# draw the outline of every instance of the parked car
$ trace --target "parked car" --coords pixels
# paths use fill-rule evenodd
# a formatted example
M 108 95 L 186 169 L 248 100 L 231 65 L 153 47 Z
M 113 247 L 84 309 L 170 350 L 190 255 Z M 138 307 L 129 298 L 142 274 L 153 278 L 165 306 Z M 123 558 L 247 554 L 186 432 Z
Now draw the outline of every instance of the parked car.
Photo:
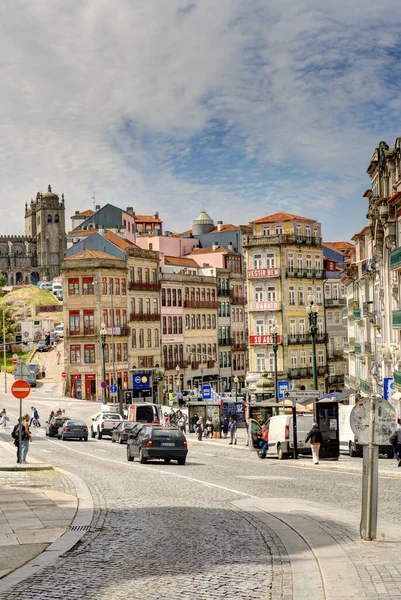
M 68 417 L 63 416 L 65 417 L 53 417 L 48 423 L 47 421 L 45 435 L 49 437 L 54 437 L 58 435 L 58 431 L 60 427 L 64 424 L 65 421 L 69 421 L 71 419 Z
M 91 432 L 91 437 L 95 438 L 97 434 L 98 440 L 102 439 L 103 435 L 111 435 L 113 430 L 123 419 L 120 414 L 116 413 L 106 412 L 102 412 L 92 417 Z
M 292 415 L 279 415 L 271 417 L 267 420 L 266 425 L 268 429 L 268 445 L 267 456 L 275 456 L 280 460 L 288 457 L 292 455 L 294 445 L 293 438 L 293 419 Z M 297 416 L 297 448 L 299 453 L 310 455 L 311 451 L 310 441 L 306 445 L 304 440 L 312 427 L 313 421 L 313 415 L 305 414 Z M 258 443 L 260 439 L 257 435 L 262 426 L 253 419 L 250 419 L 250 427 L 252 444 L 251 449 L 259 449 Z
M 64 336 L 64 325 L 62 324 L 55 326 L 54 332 L 59 338 L 63 338 Z
M 133 461 L 136 457 L 142 465 L 150 459 L 160 459 L 170 464 L 171 460 L 176 460 L 180 466 L 185 464 L 188 451 L 186 438 L 182 431 L 175 427 L 164 427 L 143 425 L 142 427 L 131 432 L 128 437 L 127 448 L 127 461 Z
M 58 295 L 56 294 L 60 291 L 62 291 L 62 286 L 61 282 L 53 282 L 52 287 L 52 291 L 54 295 Z
M 78 439 L 86 441 L 88 440 L 88 427 L 84 421 L 80 420 L 66 420 L 61 426 L 58 430 L 57 438 L 62 440 L 69 439 Z
M 55 294 L 57 298 L 59 301 L 63 301 L 63 293 L 62 289 L 57 291 L 56 290 Z
M 53 282 L 51 281 L 46 281 L 42 283 L 40 287 L 43 289 L 47 290 L 52 291 Z
M 127 442 L 129 433 L 138 427 L 142 426 L 142 424 L 129 421 L 123 421 L 117 425 L 112 431 L 111 436 L 111 440 L 113 443 L 117 442 L 120 444 Z
M 26 375 L 22 377 L 32 388 L 37 386 L 37 384 L 36 375 L 32 373 L 28 374 L 30 375 Z
M 40 371 L 40 367 L 38 363 L 36 362 L 32 362 L 34 363 L 27 363 L 27 366 L 30 371 L 36 376 Z
M 38 342 L 37 351 L 40 352 L 45 352 L 49 351 L 50 347 L 51 346 L 47 345 L 45 340 L 41 340 Z

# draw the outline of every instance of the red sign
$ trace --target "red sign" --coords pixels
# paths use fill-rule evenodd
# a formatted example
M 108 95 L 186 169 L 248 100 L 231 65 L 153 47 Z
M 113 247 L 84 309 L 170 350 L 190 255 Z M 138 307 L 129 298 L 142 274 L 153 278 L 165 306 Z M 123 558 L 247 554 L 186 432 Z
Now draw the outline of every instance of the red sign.
M 248 304 L 248 310 L 253 311 L 276 311 L 280 309 L 280 303 L 277 301 L 250 301 Z
M 336 261 L 330 260 L 327 261 L 327 265 L 326 267 L 327 271 L 336 271 Z
M 16 380 L 13 384 L 11 388 L 11 392 L 13 396 L 19 399 L 23 399 L 27 397 L 30 393 L 30 385 L 24 380 Z
M 64 370 L 61 374 L 62 378 L 66 378 L 67 374 Z
M 19 359 L 17 358 L 13 358 L 12 360 L 12 364 L 17 365 L 19 361 Z
M 272 338 L 272 334 L 266 334 L 268 335 L 263 335 L 249 336 L 249 342 L 250 344 L 259 345 L 273 344 Z M 282 336 L 278 335 L 277 341 L 280 345 L 281 341 L 281 337 Z
M 248 270 L 248 278 L 266 278 L 279 277 L 280 273 L 280 269 L 278 268 L 268 268 L 266 269 L 254 269 Z

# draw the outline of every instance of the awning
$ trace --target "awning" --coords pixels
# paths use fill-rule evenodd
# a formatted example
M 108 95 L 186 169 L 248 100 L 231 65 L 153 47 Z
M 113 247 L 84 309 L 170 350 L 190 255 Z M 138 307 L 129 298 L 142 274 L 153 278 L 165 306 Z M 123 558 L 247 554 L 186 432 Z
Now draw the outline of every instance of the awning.
M 397 401 L 401 400 L 401 392 L 397 391 L 396 392 L 392 394 L 392 397 L 391 395 L 392 400 Z

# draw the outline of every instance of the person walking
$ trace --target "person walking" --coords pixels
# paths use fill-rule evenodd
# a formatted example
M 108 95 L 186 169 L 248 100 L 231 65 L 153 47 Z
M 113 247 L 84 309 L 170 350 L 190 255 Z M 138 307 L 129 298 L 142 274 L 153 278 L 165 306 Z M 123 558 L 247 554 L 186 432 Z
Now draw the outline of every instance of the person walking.
M 398 462 L 398 467 L 401 467 L 401 419 L 399 419 L 398 418 L 396 431 L 390 436 L 390 442 L 393 446 L 394 450 L 394 456 Z
M 57 365 L 61 364 L 60 363 L 61 356 L 61 352 L 58 350 L 56 355 L 57 359 Z
M 45 379 L 46 375 L 46 369 L 45 365 L 43 365 L 41 370 L 42 378 L 43 379 Z
M 34 411 L 35 411 L 35 407 L 33 406 L 31 406 L 31 416 L 29 422 L 29 426 L 32 426 L 33 423 L 35 418 Z
M 228 428 L 230 432 L 230 440 L 229 445 L 236 445 L 237 443 L 237 423 L 235 419 L 231 416 L 229 418 Z
M 227 437 L 228 432 L 229 424 L 227 417 L 224 417 L 221 427 L 224 438 L 228 438 Z
M 203 433 L 204 430 L 202 417 L 199 417 L 199 419 L 196 424 L 196 432 L 198 440 L 198 441 L 202 441 Z
M 206 426 L 206 437 L 209 438 L 213 438 L 213 434 L 214 428 L 213 422 L 211 416 L 208 416 L 205 424 Z
M 1 427 L 5 427 L 7 426 L 7 422 L 9 419 L 6 413 L 6 409 L 4 407 L 0 414 L 0 425 Z
M 33 425 L 36 427 L 41 427 L 41 425 L 39 419 L 39 415 L 38 411 L 35 406 L 34 409 L 34 416 Z
M 27 463 L 26 459 L 29 449 L 29 444 L 31 440 L 31 433 L 29 429 L 29 415 L 25 414 L 22 418 L 22 427 L 21 454 L 20 459 L 21 457 L 21 463 Z
M 313 423 L 312 428 L 305 440 L 305 445 L 310 439 L 311 445 L 313 462 L 315 465 L 319 464 L 319 457 L 320 447 L 323 442 L 322 434 L 319 428 L 317 423 Z
M 263 424 L 261 430 L 259 434 L 260 436 L 259 447 L 262 449 L 260 458 L 265 459 L 268 448 L 268 430 L 265 424 Z

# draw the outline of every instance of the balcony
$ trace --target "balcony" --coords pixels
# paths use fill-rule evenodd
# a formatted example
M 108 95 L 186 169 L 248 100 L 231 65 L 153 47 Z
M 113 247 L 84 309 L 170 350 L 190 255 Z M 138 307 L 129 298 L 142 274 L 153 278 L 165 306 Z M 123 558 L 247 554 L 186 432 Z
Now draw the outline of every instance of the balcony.
M 153 282 L 133 281 L 129 281 L 128 284 L 128 289 L 131 291 L 135 290 L 150 291 L 159 291 L 161 288 L 161 283 L 159 282 Z
M 379 312 L 374 310 L 369 318 L 369 322 L 374 326 L 372 327 L 380 328 L 381 326 L 381 316 Z
M 394 382 L 396 385 L 401 387 L 401 371 L 395 370 L 394 371 Z
M 233 344 L 233 340 L 230 338 L 219 338 L 218 341 L 218 345 L 221 346 L 232 346 Z
M 287 234 L 277 234 L 275 235 L 271 235 L 265 236 L 261 235 L 253 236 L 244 236 L 243 246 L 246 247 L 277 245 L 294 245 L 317 246 L 321 246 L 322 242 L 321 237 L 302 236 L 298 236 L 294 234 L 289 235 Z
M 325 306 L 328 307 L 334 307 L 345 306 L 346 304 L 346 299 L 344 298 L 325 298 Z
M 75 337 L 82 336 L 82 333 L 80 329 L 69 329 L 68 332 L 68 336 L 71 337 Z
M 360 320 L 361 318 L 361 309 L 359 308 L 355 309 L 354 308 L 353 315 L 355 320 Z
M 291 332 L 288 336 L 288 344 L 312 344 L 312 337 L 310 333 L 306 334 L 291 334 Z M 316 343 L 328 343 L 328 334 L 324 333 L 317 333 L 316 338 Z
M 360 386 L 359 386 L 362 392 L 363 391 L 365 393 L 369 393 L 371 392 L 371 388 L 370 384 L 366 381 L 362 379 L 360 379 Z
M 227 297 L 231 295 L 231 292 L 229 287 L 217 287 L 217 296 L 220 297 Z
M 299 278 L 320 279 L 324 279 L 324 271 L 320 269 L 303 269 L 299 270 L 297 269 L 295 270 L 288 270 L 286 273 L 287 278 Z
M 349 353 L 349 342 L 344 342 L 344 353 Z
M 309 369 L 305 367 L 306 368 L 299 368 L 289 369 L 288 374 L 288 378 L 290 379 L 305 378 L 312 377 L 312 369 Z
M 317 333 L 316 338 L 316 343 L 328 343 L 328 334 L 326 333 Z
M 219 302 L 215 301 L 211 301 L 191 300 L 186 300 L 188 299 L 184 300 L 184 307 L 187 308 L 198 308 L 217 309 L 219 306 Z M 229 293 L 227 293 L 228 297 Z
M 181 370 L 186 369 L 188 365 L 187 361 L 181 359 L 179 360 L 172 360 L 174 361 L 169 360 L 163 364 L 165 370 L 172 370 L 176 371 L 176 368 L 178 365 Z
M 355 342 L 355 354 L 359 355 L 362 354 L 362 344 L 359 342 Z
M 393 328 L 401 328 L 401 310 L 397 310 L 392 312 L 392 324 Z
M 155 322 L 160 321 L 160 313 L 130 313 L 129 321 L 150 322 Z
M 369 342 L 364 342 L 364 353 L 368 355 L 370 355 L 374 354 L 374 352 L 373 345 Z
M 232 351 L 246 351 L 247 349 L 247 345 L 244 343 L 234 343 L 232 347 Z
M 401 247 L 394 249 L 390 254 L 390 269 L 395 270 L 400 270 L 401 268 Z
M 328 379 L 328 383 L 331 384 L 339 384 L 344 385 L 344 376 L 343 374 L 341 375 L 329 375 Z
M 237 295 L 230 294 L 230 301 L 232 305 L 245 305 L 247 302 L 247 300 L 245 296 L 235 296 Z

